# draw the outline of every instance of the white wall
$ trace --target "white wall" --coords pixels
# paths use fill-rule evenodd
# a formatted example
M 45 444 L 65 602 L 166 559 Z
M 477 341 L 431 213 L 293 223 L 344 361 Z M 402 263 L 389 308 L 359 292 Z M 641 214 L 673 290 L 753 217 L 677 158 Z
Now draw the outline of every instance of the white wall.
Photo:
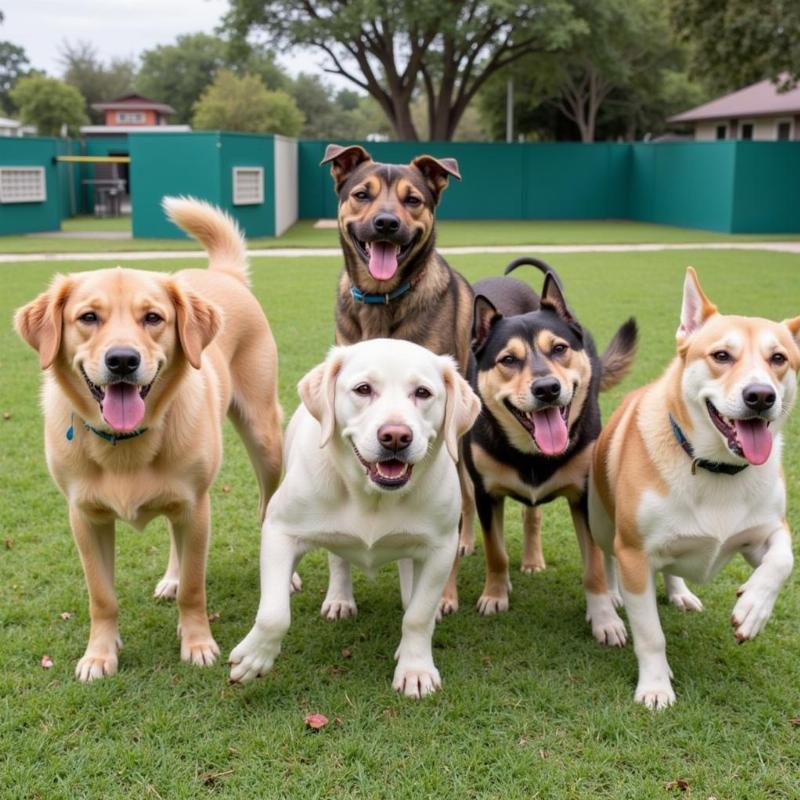
M 274 154 L 275 176 L 274 194 L 275 200 L 275 235 L 280 236 L 292 225 L 297 221 L 298 215 L 298 147 L 297 140 L 275 135 L 274 140 Z

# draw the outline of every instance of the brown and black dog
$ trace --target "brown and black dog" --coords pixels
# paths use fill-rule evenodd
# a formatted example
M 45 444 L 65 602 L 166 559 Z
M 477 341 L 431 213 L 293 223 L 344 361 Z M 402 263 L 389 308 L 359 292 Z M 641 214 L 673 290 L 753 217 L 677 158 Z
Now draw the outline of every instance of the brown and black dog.
M 437 353 L 454 357 L 462 375 L 466 376 L 469 361 L 474 295 L 467 280 L 451 268 L 435 249 L 435 209 L 450 177 L 461 178 L 456 160 L 448 158 L 438 159 L 424 154 L 408 164 L 376 163 L 363 147 L 330 144 L 320 165 L 329 164 L 339 200 L 338 223 L 345 264 L 339 283 L 336 310 L 336 342 L 344 346 L 379 337 L 405 339 Z M 462 461 L 459 465 L 463 498 L 461 532 L 463 540 L 471 540 L 474 515 L 472 486 Z M 332 619 L 356 613 L 353 601 L 328 597 L 321 612 Z M 457 600 L 445 595 L 440 610 L 445 614 L 457 610 Z M 346 567 L 331 559 L 332 572 Z

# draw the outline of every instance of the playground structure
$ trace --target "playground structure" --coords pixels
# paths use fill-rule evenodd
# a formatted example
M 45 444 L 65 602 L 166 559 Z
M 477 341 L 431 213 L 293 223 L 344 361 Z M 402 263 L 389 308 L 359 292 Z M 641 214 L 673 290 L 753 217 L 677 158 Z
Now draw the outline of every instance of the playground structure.
M 443 219 L 576 220 L 624 219 L 713 230 L 725 233 L 800 233 L 800 206 L 797 202 L 797 187 L 800 183 L 800 142 L 725 141 L 705 142 L 633 143 L 511 143 L 415 142 L 362 143 L 377 160 L 407 162 L 420 153 L 458 158 L 464 182 L 451 182 L 438 215 Z M 337 201 L 327 168 L 319 168 L 326 142 L 268 135 L 219 132 L 152 132 L 88 138 L 83 142 L 43 138 L 0 138 L 0 235 L 59 229 L 61 220 L 80 213 L 113 213 L 130 205 L 134 238 L 162 238 L 183 236 L 163 217 L 160 200 L 167 194 L 190 195 L 216 203 L 234 216 L 248 236 L 279 236 L 298 219 L 335 218 Z

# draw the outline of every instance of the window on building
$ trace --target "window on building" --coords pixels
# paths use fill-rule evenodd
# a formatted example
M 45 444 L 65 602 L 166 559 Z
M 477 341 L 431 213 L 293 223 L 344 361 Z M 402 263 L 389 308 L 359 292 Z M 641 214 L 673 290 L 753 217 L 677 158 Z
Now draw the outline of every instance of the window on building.
M 145 116 L 144 112 L 117 112 L 117 118 L 118 122 L 125 123 L 145 123 Z
M 741 124 L 741 140 L 752 140 L 754 132 L 754 124 L 750 122 L 746 122 Z
M 262 167 L 233 167 L 233 205 L 247 205 L 260 204 L 264 202 L 264 171 Z
M 716 140 L 722 140 L 726 139 L 727 131 L 727 126 L 725 124 L 716 126 Z
M 792 124 L 790 120 L 780 120 L 777 122 L 776 133 L 776 138 L 780 141 L 791 140 Z
M 0 172 L 0 203 L 5 204 L 11 203 L 42 202 L 46 201 L 46 185 L 44 167 L 1 167 Z

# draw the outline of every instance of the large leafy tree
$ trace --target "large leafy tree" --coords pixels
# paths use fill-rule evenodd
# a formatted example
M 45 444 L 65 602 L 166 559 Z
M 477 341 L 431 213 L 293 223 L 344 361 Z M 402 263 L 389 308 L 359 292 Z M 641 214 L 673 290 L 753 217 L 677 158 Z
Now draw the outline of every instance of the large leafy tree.
M 14 110 L 10 95 L 10 91 L 19 79 L 28 73 L 29 61 L 24 49 L 8 41 L 0 41 L 0 113 L 11 114 Z
M 305 119 L 291 96 L 281 90 L 269 91 L 259 76 L 251 75 L 238 76 L 229 70 L 222 69 L 213 83 L 207 87 L 195 105 L 193 124 L 196 129 L 225 130 L 282 134 L 288 136 L 299 136 Z
M 103 113 L 92 109 L 91 104 L 113 100 L 133 90 L 136 74 L 136 63 L 131 59 L 112 59 L 107 65 L 101 61 L 94 45 L 86 41 L 79 41 L 72 43 L 66 41 L 61 45 L 60 59 L 64 69 L 63 80 L 78 89 L 85 98 L 87 115 L 94 122 L 103 122 Z
M 416 90 L 423 91 L 426 101 L 429 133 L 432 139 L 451 139 L 463 114 L 484 83 L 501 68 L 532 52 L 546 52 L 565 48 L 581 25 L 573 20 L 570 5 L 566 0 L 537 0 L 523 3 L 510 0 L 414 0 L 317 0 L 231 0 L 231 9 L 224 21 L 225 28 L 241 39 L 254 31 L 265 33 L 268 42 L 281 46 L 306 46 L 315 48 L 328 58 L 327 71 L 343 76 L 375 99 L 385 113 L 398 138 L 419 139 L 411 110 Z
M 39 135 L 58 136 L 65 124 L 70 135 L 76 135 L 80 126 L 88 123 L 88 118 L 85 112 L 85 100 L 78 89 L 60 80 L 40 75 L 34 75 L 20 78 L 10 93 L 12 101 L 19 110 L 20 119 L 26 124 L 36 125 Z
M 800 80 L 800 2 L 795 0 L 670 0 L 673 22 L 683 39 L 692 46 L 695 71 L 712 81 L 716 89 L 724 91 L 740 88 L 751 83 L 768 78 L 778 81 L 783 85 L 790 85 Z

